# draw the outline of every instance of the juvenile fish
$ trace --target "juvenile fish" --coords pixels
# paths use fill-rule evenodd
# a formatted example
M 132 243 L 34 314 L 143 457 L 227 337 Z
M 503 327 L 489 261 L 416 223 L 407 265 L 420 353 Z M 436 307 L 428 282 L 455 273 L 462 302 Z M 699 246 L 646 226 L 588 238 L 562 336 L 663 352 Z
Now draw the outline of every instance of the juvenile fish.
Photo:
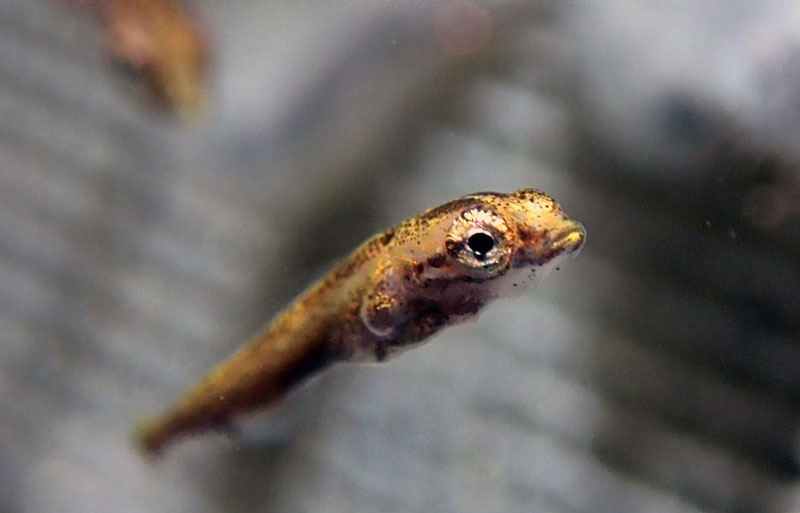
M 209 61 L 209 46 L 206 33 L 197 18 L 184 0 L 62 0 L 66 3 L 90 9 L 100 17 L 105 27 L 106 44 L 111 56 L 141 77 L 152 98 L 159 106 L 168 108 L 186 120 L 192 119 L 202 112 L 206 102 Z
M 237 415 L 272 403 L 305 379 L 334 363 L 344 361 L 382 361 L 422 341 L 443 328 L 475 316 L 490 300 L 510 295 L 538 279 L 568 255 L 576 255 L 585 241 L 585 231 L 581 224 L 568 218 L 554 199 L 535 189 L 525 189 L 509 194 L 487 192 L 469 195 L 429 210 L 367 240 L 320 281 L 305 292 L 250 341 L 185 394 L 173 408 L 160 417 L 142 426 L 137 435 L 139 444 L 146 452 L 157 453 L 176 438 L 225 424 Z

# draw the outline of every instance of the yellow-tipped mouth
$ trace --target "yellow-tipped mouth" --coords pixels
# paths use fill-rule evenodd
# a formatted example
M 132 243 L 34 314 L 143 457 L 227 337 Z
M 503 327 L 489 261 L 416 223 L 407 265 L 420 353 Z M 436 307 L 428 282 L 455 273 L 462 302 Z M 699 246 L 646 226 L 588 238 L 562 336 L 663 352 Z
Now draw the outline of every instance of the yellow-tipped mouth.
M 577 253 L 582 248 L 585 241 L 586 232 L 582 225 L 575 223 L 575 225 L 562 233 L 554 242 L 554 247 L 572 253 Z

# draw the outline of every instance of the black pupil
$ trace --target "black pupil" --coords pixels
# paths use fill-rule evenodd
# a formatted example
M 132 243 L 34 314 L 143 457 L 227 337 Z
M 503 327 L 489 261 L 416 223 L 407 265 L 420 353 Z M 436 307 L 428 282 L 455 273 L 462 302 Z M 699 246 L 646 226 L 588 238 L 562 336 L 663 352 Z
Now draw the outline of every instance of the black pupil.
M 477 258 L 481 259 L 485 258 L 486 254 L 494 248 L 494 239 L 488 234 L 480 232 L 472 235 L 467 239 L 467 244 L 471 251 L 475 254 Z

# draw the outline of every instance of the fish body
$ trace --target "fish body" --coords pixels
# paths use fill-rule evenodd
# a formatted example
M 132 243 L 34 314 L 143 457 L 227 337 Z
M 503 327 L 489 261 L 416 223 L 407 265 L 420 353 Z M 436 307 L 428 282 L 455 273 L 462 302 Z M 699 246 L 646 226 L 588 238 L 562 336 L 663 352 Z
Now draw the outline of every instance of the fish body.
M 139 445 L 148 453 L 157 453 L 175 438 L 225 424 L 239 414 L 269 405 L 302 381 L 333 363 L 344 361 L 382 361 L 425 340 L 439 330 L 471 318 L 495 298 L 512 295 L 538 279 L 568 255 L 575 255 L 585 242 L 585 231 L 581 224 L 568 218 L 554 200 L 539 190 L 525 189 L 508 194 L 487 192 L 469 195 L 429 210 L 367 240 L 320 281 L 307 290 L 263 330 L 181 398 L 175 406 L 159 418 L 142 426 L 138 434 Z

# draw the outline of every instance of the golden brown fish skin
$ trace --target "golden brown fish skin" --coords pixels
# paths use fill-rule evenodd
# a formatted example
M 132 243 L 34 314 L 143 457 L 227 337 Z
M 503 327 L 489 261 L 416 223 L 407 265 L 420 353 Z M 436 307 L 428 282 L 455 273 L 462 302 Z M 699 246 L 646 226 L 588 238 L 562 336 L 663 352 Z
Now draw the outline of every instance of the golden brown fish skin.
M 369 239 L 274 319 L 271 324 L 191 390 L 164 416 L 143 426 L 138 433 L 138 442 L 147 453 L 156 453 L 175 438 L 226 423 L 236 415 L 272 403 L 297 384 L 336 361 L 381 361 L 427 338 L 440 329 L 473 317 L 488 301 L 514 292 L 569 254 L 577 254 L 586 236 L 582 225 L 566 217 L 557 203 L 544 193 L 533 189 L 524 189 L 510 194 L 476 193 L 429 210 Z

